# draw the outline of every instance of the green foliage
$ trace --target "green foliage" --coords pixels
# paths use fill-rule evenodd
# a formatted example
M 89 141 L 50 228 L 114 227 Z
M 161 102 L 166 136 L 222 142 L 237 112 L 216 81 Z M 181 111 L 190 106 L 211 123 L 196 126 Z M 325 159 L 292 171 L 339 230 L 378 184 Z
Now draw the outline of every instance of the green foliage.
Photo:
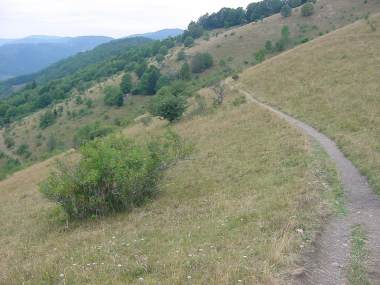
M 195 23 L 193 20 L 188 26 L 188 30 L 184 32 L 184 37 L 187 37 L 187 35 L 191 36 L 194 39 L 200 38 L 203 34 L 204 32 L 203 28 L 199 23 Z
M 78 106 L 79 105 L 83 104 L 83 100 L 81 96 L 76 96 L 75 98 L 75 102 Z
M 272 41 L 268 40 L 267 42 L 266 40 L 265 46 L 265 50 L 269 52 L 271 52 L 273 50 L 273 46 Z
M 74 136 L 74 144 L 77 148 L 78 147 L 84 144 L 97 138 L 106 136 L 114 131 L 114 128 L 110 126 L 103 125 L 102 126 L 100 122 L 94 122 L 96 123 L 91 123 L 82 127 L 77 130 Z
M 40 185 L 40 191 L 49 199 L 59 204 L 65 211 L 70 218 L 82 219 L 89 217 L 97 217 L 121 211 L 128 210 L 135 206 L 139 206 L 157 193 L 157 183 L 164 168 L 180 157 L 182 149 L 181 140 L 173 133 L 161 138 L 153 139 L 148 143 L 144 144 L 135 142 L 119 136 L 113 136 L 92 141 L 80 148 L 81 158 L 78 163 L 71 162 L 59 162 L 57 169 Z
M 139 86 L 139 92 L 141 92 L 141 94 L 148 95 L 152 95 L 156 93 L 158 80 L 159 80 L 161 75 L 159 69 L 156 67 L 152 65 L 144 72 L 144 74 L 141 79 Z
M 6 146 L 6 147 L 10 149 L 11 148 L 15 145 L 15 140 L 9 135 L 4 135 L 4 143 Z
M 9 97 L 0 103 L 0 124 L 3 125 L 12 122 L 29 114 L 70 97 L 75 89 L 82 92 L 89 88 L 91 85 L 126 69 L 137 74 L 139 78 L 144 74 L 147 67 L 146 60 L 157 55 L 158 55 L 162 46 L 166 46 L 163 49 L 172 47 L 174 43 L 172 39 L 161 41 L 153 41 L 142 38 L 130 38 L 126 39 L 116 40 L 87 52 L 81 53 L 68 59 L 62 61 L 36 74 L 15 78 L 1 84 L 1 87 L 4 92 L 12 93 L 12 86 L 16 85 L 20 85 L 35 81 L 39 84 L 30 84 L 23 89 L 15 92 Z
M 46 144 L 48 152 L 53 152 L 58 146 L 58 142 L 56 138 L 52 133 L 48 138 Z
M 86 98 L 84 102 L 85 104 L 88 108 L 92 108 L 94 104 L 92 99 L 90 98 Z
M 179 79 L 184 80 L 190 80 L 191 78 L 191 71 L 190 66 L 186 61 L 182 66 L 180 71 L 179 74 Z
M 152 115 L 161 117 L 166 119 L 171 122 L 178 120 L 183 114 L 187 108 L 187 104 L 186 99 L 182 96 L 176 96 L 172 93 L 171 93 L 170 89 L 166 89 L 165 91 L 161 92 L 152 98 L 149 106 L 149 110 Z
M 128 73 L 126 73 L 122 78 L 122 80 L 120 86 L 121 91 L 125 94 L 130 93 L 133 87 L 132 78 L 130 74 Z
M 186 47 L 190 47 L 194 44 L 194 40 L 191 36 L 187 36 L 184 41 L 185 48 Z
M 310 16 L 314 14 L 314 6 L 311 2 L 307 2 L 309 3 L 304 4 L 301 9 L 301 12 L 302 16 L 306 17 Z
M 240 97 L 236 97 L 233 101 L 232 104 L 237 107 L 238 106 L 239 106 L 246 103 L 247 101 L 246 97 L 244 96 L 238 96 Z
M 257 63 L 260 63 L 264 61 L 265 59 L 266 54 L 265 50 L 262 49 L 260 50 L 259 51 L 255 53 L 255 58 Z
M 6 178 L 9 174 L 13 173 L 18 170 L 21 169 L 21 164 L 19 160 L 8 157 L 5 153 L 1 152 L 0 153 L 0 161 L 2 161 L 2 164 L 0 168 L 0 180 L 2 180 Z
M 57 114 L 51 110 L 49 110 L 44 113 L 44 114 L 40 116 L 39 123 L 39 127 L 42 129 L 44 129 L 54 124 L 56 120 Z
M 302 1 L 300 0 L 289 0 L 289 1 L 288 3 L 291 8 L 295 8 L 302 5 Z
M 184 50 L 183 49 L 179 51 L 177 55 L 177 61 L 181 61 L 186 60 L 186 54 Z
M 110 86 L 106 86 L 104 90 L 104 101 L 107 106 L 119 106 L 119 107 L 123 105 L 124 101 L 123 97 L 123 93 L 121 91 L 120 87 L 116 86 L 114 86 L 108 85 Z
M 282 7 L 280 12 L 283 17 L 287 17 L 291 16 L 292 12 L 292 8 L 287 4 Z
M 168 48 L 164 45 L 160 47 L 159 51 L 159 55 L 164 56 L 166 56 L 168 53 Z
M 196 53 L 192 59 L 191 64 L 191 68 L 193 73 L 201 73 L 209 68 L 213 66 L 213 59 L 210 53 Z
M 29 145 L 25 143 L 21 144 L 16 150 L 16 154 L 20 156 L 22 156 L 26 158 L 29 158 L 31 155 L 31 153 L 29 149 Z

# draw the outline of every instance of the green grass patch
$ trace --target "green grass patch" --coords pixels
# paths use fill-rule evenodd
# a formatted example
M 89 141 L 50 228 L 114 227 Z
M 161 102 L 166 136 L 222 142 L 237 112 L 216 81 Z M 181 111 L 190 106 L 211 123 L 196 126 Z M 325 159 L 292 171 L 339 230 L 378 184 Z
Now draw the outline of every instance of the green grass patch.
M 348 278 L 351 285 L 370 285 L 367 273 L 366 267 L 366 263 L 368 256 L 368 251 L 366 247 L 366 234 L 360 226 L 357 226 L 353 228 L 351 236 L 351 260 L 348 274 Z

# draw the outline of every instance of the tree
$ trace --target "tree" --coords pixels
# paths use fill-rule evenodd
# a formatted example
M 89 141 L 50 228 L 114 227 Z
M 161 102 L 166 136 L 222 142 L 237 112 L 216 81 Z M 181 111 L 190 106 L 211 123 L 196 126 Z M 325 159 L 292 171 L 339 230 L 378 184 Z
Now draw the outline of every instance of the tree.
M 177 57 L 177 61 L 182 61 L 186 59 L 186 54 L 184 50 L 182 49 L 178 52 Z
M 146 70 L 144 74 L 142 77 L 140 82 L 139 89 L 142 94 L 149 95 L 154 95 L 157 90 L 157 83 L 160 77 L 160 72 L 158 68 L 154 66 L 150 66 L 147 71 Z
M 289 0 L 289 1 L 288 3 L 291 8 L 295 8 L 301 6 L 302 4 L 302 0 Z
M 168 50 L 167 46 L 164 45 L 160 47 L 159 52 L 160 55 L 165 56 L 168 54 Z
M 301 12 L 302 16 L 306 17 L 310 16 L 314 14 L 314 6 L 311 2 L 307 2 L 309 3 L 304 4 L 301 9 Z
M 273 46 L 272 41 L 268 40 L 265 45 L 265 47 L 266 51 L 271 52 L 273 50 Z
M 201 73 L 211 67 L 212 67 L 213 63 L 213 59 L 210 53 L 197 53 L 192 59 L 191 64 L 191 68 L 193 73 Z
M 104 92 L 105 98 L 104 96 L 104 101 L 107 106 L 122 106 L 124 102 L 123 94 L 119 86 L 110 86 L 110 85 L 105 87 Z
M 190 80 L 191 78 L 191 73 L 190 66 L 187 62 L 183 64 L 179 73 L 179 79 L 184 80 Z
M 194 40 L 191 36 L 187 36 L 184 41 L 185 48 L 186 47 L 190 47 L 194 44 Z
M 47 110 L 42 116 L 41 114 L 39 125 L 40 128 L 44 129 L 54 124 L 56 120 L 56 116 L 54 112 L 50 110 Z
M 148 67 L 146 62 L 145 61 L 141 63 L 137 66 L 137 67 L 135 71 L 138 77 L 141 78 L 146 70 L 147 68 Z
M 194 39 L 200 38 L 202 36 L 204 32 L 203 27 L 199 24 L 192 21 L 188 26 L 188 32 L 190 36 Z
M 292 13 L 292 8 L 287 4 L 286 4 L 282 7 L 280 12 L 283 17 L 289 17 Z
M 126 73 L 122 78 L 121 84 L 120 85 L 121 91 L 125 94 L 130 93 L 132 89 L 133 85 L 132 82 L 132 78 L 130 74 L 128 73 Z
M 169 88 L 167 92 L 161 92 L 161 94 L 154 96 L 151 101 L 149 106 L 149 110 L 152 115 L 161 117 L 166 119 L 171 122 L 178 120 L 183 114 L 187 108 L 187 104 L 185 99 L 181 96 L 175 96 L 169 92 Z

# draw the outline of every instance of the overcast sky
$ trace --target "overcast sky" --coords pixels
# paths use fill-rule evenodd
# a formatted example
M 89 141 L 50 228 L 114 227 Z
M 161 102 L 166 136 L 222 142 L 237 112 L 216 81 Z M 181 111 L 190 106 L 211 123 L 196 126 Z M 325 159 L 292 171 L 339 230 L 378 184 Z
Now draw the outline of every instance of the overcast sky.
M 121 37 L 132 34 L 149 32 L 167 28 L 185 28 L 190 21 L 208 12 L 214 12 L 223 7 L 245 7 L 255 0 L 155 0 L 38 0 L 0 0 L 0 38 L 17 38 L 32 35 L 49 35 L 68 36 L 91 35 L 104 35 L 116 37 Z

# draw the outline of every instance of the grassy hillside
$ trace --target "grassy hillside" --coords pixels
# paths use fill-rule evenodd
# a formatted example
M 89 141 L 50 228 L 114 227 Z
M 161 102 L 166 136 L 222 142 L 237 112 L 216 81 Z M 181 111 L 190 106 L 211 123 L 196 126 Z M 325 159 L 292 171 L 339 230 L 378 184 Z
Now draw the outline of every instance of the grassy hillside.
M 96 85 L 82 93 L 77 92 L 70 98 L 61 103 L 54 105 L 54 109 L 61 111 L 54 124 L 45 128 L 40 128 L 40 119 L 43 114 L 51 108 L 44 109 L 16 122 L 9 128 L 0 131 L 0 149 L 22 162 L 25 161 L 36 161 L 50 156 L 58 151 L 66 150 L 74 146 L 74 137 L 76 133 L 81 127 L 98 122 L 103 126 L 108 126 L 117 130 L 134 123 L 135 118 L 145 113 L 145 106 L 148 100 L 147 96 L 137 96 L 129 97 L 123 107 L 112 107 L 104 105 L 104 87 L 110 85 L 115 85 L 120 83 L 120 76 L 115 76 L 102 83 Z M 23 144 L 27 144 L 31 154 L 29 157 L 17 154 L 17 149 Z M 14 141 L 14 146 L 8 149 L 3 142 L 5 137 L 12 137 Z M 86 105 L 87 100 L 91 100 L 91 108 Z
M 351 160 L 362 170 L 376 190 L 380 193 L 380 97 L 379 73 L 380 59 L 380 15 L 374 15 L 367 20 L 363 20 L 265 62 L 257 67 L 249 69 L 242 74 L 241 81 L 245 87 L 254 93 L 256 97 L 300 118 L 319 129 L 334 139 Z
M 42 284 L 47 283 L 90 284 L 274 284 L 286 279 L 302 247 L 306 246 L 313 237 L 322 217 L 329 211 L 323 193 L 328 196 L 339 190 L 336 175 L 323 154 L 311 144 L 308 139 L 273 115 L 251 104 L 243 103 L 238 95 L 228 91 L 223 106 L 215 109 L 208 103 L 207 111 L 199 112 L 189 111 L 183 121 L 173 126 L 174 130 L 194 146 L 194 151 L 190 158 L 169 169 L 160 185 L 160 193 L 157 199 L 138 209 L 101 220 L 69 224 L 68 229 L 56 206 L 46 201 L 37 190 L 38 183 L 46 177 L 51 167 L 51 160 L 33 166 L 0 183 L 1 220 L 0 245 L 0 284 Z M 164 122 L 153 121 L 150 126 L 136 125 L 125 130 L 125 135 L 141 139 L 152 133 L 159 133 L 166 128 Z M 207 99 L 203 102 L 212 102 L 212 91 L 205 90 L 200 93 Z M 304 235 L 298 234 L 297 229 L 304 229 Z
M 195 46 L 186 50 L 186 53 L 191 56 L 198 52 L 209 52 L 214 56 L 217 68 L 219 63 L 222 59 L 229 66 L 234 69 L 243 69 L 251 65 L 256 63 L 255 53 L 264 48 L 266 41 L 271 40 L 273 45 L 280 39 L 282 26 L 288 26 L 291 40 L 287 48 L 290 48 L 299 43 L 306 40 L 310 40 L 324 34 L 328 33 L 364 17 L 369 13 L 380 12 L 379 0 L 358 1 L 356 0 L 318 0 L 315 6 L 315 14 L 310 17 L 302 17 L 299 8 L 294 9 L 291 17 L 284 18 L 278 14 L 264 19 L 262 22 L 252 23 L 240 27 L 223 30 L 218 30 L 210 32 L 210 40 L 201 39 L 196 41 Z M 176 54 L 165 61 L 165 67 L 167 70 L 178 69 L 180 64 L 176 61 Z M 267 55 L 272 57 L 276 52 Z
M 61 84 L 53 81 L 36 89 L 10 100 L 13 104 L 16 100 L 16 106 L 21 103 L 16 109 L 21 115 L 28 112 L 35 98 L 41 96 L 48 97 L 61 96 L 59 88 L 74 85 L 74 90 L 64 93 L 65 102 L 56 104 L 53 100 L 53 105 L 16 122 L 0 132 L 0 151 L 8 153 L 8 157 L 17 158 L 22 162 L 39 160 L 51 156 L 54 152 L 69 149 L 73 144 L 73 138 L 78 128 L 98 120 L 105 125 L 112 125 L 118 128 L 132 122 L 135 117 L 143 114 L 147 98 L 141 97 L 132 97 L 124 108 L 111 108 L 103 105 L 103 83 L 95 82 L 104 80 L 110 84 L 118 84 L 122 73 L 126 70 L 125 64 L 129 66 L 129 72 L 138 66 L 133 50 L 131 50 L 132 56 L 126 62 L 123 53 L 127 51 L 126 46 L 142 45 L 142 49 L 136 53 L 144 58 L 149 55 L 143 55 L 154 47 L 153 43 L 143 44 L 146 40 L 140 38 L 115 41 L 101 46 L 90 52 L 82 54 L 56 64 L 37 75 L 37 79 L 42 82 L 72 73 L 63 79 Z M 197 90 L 202 86 L 208 86 L 233 73 L 253 64 L 257 64 L 256 53 L 265 46 L 266 41 L 271 40 L 274 46 L 281 36 L 281 29 L 285 26 L 289 27 L 290 37 L 285 49 L 289 49 L 298 43 L 307 39 L 312 39 L 365 16 L 371 11 L 380 11 L 380 6 L 376 0 L 360 1 L 347 1 L 339 0 L 335 1 L 319 0 L 315 6 L 317 11 L 310 17 L 304 17 L 300 15 L 300 9 L 294 9 L 292 16 L 285 18 L 278 15 L 267 18 L 262 22 L 252 23 L 239 27 L 227 30 L 214 30 L 209 40 L 197 40 L 195 46 L 184 50 L 188 58 L 198 52 L 210 52 L 214 58 L 214 68 L 198 76 L 193 76 L 193 86 L 192 91 Z M 166 58 L 161 64 L 156 61 L 157 57 L 147 58 L 148 62 L 161 67 L 161 72 L 168 74 L 173 77 L 184 61 L 177 61 L 177 56 L 182 47 L 178 45 L 170 49 Z M 38 128 L 39 118 L 49 109 L 62 108 L 62 113 L 55 124 L 45 129 Z M 15 142 L 15 147 L 9 149 L 4 147 L 3 138 L 4 134 L 13 138 Z M 93 107 L 87 109 L 85 103 L 79 104 L 75 103 L 79 94 L 83 102 L 88 98 L 93 99 Z M 27 144 L 31 154 L 21 155 L 17 154 L 17 148 Z M 278 51 L 267 52 L 267 57 L 278 55 Z M 2 158 L 3 163 L 13 162 L 7 158 Z M 97 80 L 86 81 L 94 75 Z M 98 67 L 95 63 L 106 62 Z M 224 61 L 225 65 L 221 66 L 219 61 Z M 105 74 L 98 78 L 98 72 Z M 119 60 L 110 60 L 120 56 Z M 53 141 L 54 148 L 50 147 Z M 4 174 L 10 172 L 6 170 Z

